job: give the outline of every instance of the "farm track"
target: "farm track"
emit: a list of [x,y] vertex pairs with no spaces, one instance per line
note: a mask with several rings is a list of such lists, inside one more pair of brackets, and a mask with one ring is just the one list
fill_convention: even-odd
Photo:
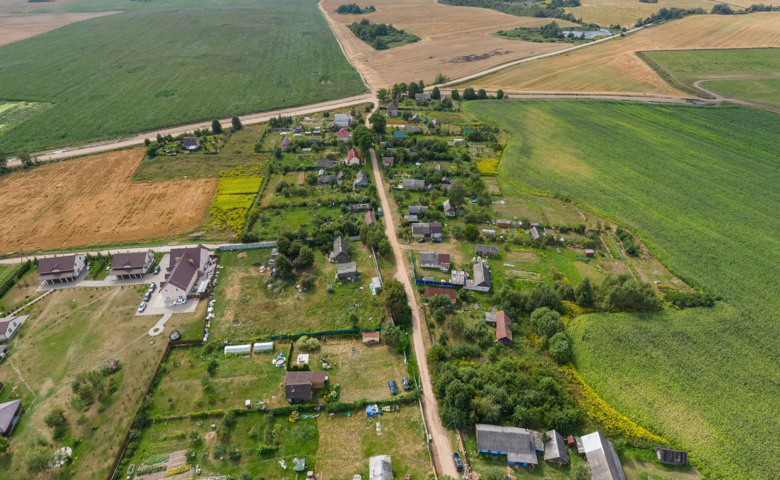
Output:
[[736,104],[764,110],[774,113],[780,113],[780,109],[770,107],[739,99],[730,97],[726,97],[703,86],[702,83],[710,81],[727,81],[750,80],[757,80],[774,79],[778,77],[774,76],[768,76],[766,77],[720,77],[698,80],[693,83],[693,86],[697,89],[714,98],[713,102],[724,102]]

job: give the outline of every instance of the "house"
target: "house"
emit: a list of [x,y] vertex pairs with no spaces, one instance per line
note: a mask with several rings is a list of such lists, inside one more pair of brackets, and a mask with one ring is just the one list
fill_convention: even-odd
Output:
[[315,162],[313,165],[315,169],[327,169],[331,168],[336,165],[336,162],[331,160],[322,160]]
[[367,186],[369,183],[369,176],[362,171],[359,171],[356,176],[354,181],[353,182],[353,187]]
[[493,311],[486,311],[485,314],[485,320],[488,325],[494,327],[496,326],[496,316],[497,312]]
[[387,167],[391,167],[394,166],[394,157],[382,157],[382,160],[383,166]]
[[404,190],[421,190],[425,188],[425,181],[418,179],[402,179],[402,186]]
[[337,271],[335,277],[337,279],[348,279],[354,282],[357,280],[358,273],[356,267],[356,262],[350,262],[352,263],[340,264],[337,267]]
[[527,466],[534,467],[538,462],[536,453],[543,453],[544,447],[538,432],[516,427],[508,427],[480,424],[476,424],[477,450],[481,453],[485,453],[493,455],[507,455],[507,464],[517,466]]
[[272,269],[275,268],[275,261],[277,257],[278,257],[280,253],[278,249],[277,248],[273,248],[268,262],[268,266]]
[[86,266],[85,255],[70,255],[48,258],[43,258],[39,259],[37,268],[38,278],[42,285],[58,283],[63,283],[75,281],[84,270]]
[[390,480],[394,479],[391,461],[391,457],[387,455],[380,455],[378,456],[370,457],[369,462],[369,480]]
[[408,209],[408,213],[411,215],[427,214],[430,207],[426,206],[409,206]]
[[369,332],[362,332],[362,341],[364,345],[376,344],[380,343],[380,331],[371,331]]
[[321,175],[323,176],[319,176],[317,180],[318,184],[323,185],[331,183],[335,181],[338,179],[337,175]]
[[466,279],[464,287],[465,289],[483,292],[489,292],[492,285],[492,277],[488,265],[482,262],[474,264],[474,270],[473,279]]
[[410,214],[408,215],[404,215],[403,218],[406,222],[411,223],[418,222],[418,215],[414,214]]
[[437,128],[441,126],[441,122],[437,119],[433,119],[431,123],[431,125],[435,128]]
[[350,204],[349,208],[349,212],[351,213],[355,213],[369,211],[373,209],[369,203],[360,203],[358,204]]
[[451,302],[453,305],[457,303],[457,298],[455,289],[439,288],[426,286],[424,290],[424,297],[427,302],[431,297],[439,295],[445,295],[449,297]]
[[587,257],[592,257],[595,255],[595,251],[591,249],[585,249],[584,251],[584,255]]
[[129,253],[120,253],[114,254],[110,267],[109,276],[114,276],[118,279],[135,278],[139,278],[146,274],[154,262],[154,256],[153,252],[131,252]]
[[569,464],[569,458],[566,443],[561,435],[555,430],[551,430],[546,433],[547,440],[544,446],[544,460],[548,462],[559,464]]
[[339,172],[336,176],[338,186],[342,186],[345,175],[343,172]]
[[498,256],[499,250],[497,246],[478,244],[476,246],[476,255],[488,258],[493,258]]
[[347,142],[351,139],[351,135],[346,129],[342,128],[338,131],[337,135],[337,139],[342,142],[346,143]]
[[415,134],[423,132],[419,126],[412,126],[409,125],[405,126],[404,131],[408,134]]
[[287,371],[285,378],[285,398],[291,403],[311,401],[313,390],[319,390],[325,388],[325,383],[328,379],[325,372],[321,371]]
[[10,315],[0,319],[0,343],[9,341],[17,332],[29,316],[27,315],[18,316],[14,315]]
[[23,410],[23,406],[20,399],[11,401],[0,404],[0,435],[7,437],[10,435],[20,418]]
[[534,240],[538,240],[540,239],[540,235],[538,231],[538,227],[539,227],[537,223],[531,223],[530,226],[530,233],[533,239]]
[[342,162],[349,165],[360,165],[360,160],[359,153],[353,148],[354,149],[350,149],[347,153],[347,158]]
[[429,93],[415,93],[415,100],[425,100],[430,101],[431,99],[431,94]]
[[338,263],[343,262],[349,260],[350,257],[347,250],[343,236],[339,236],[334,240],[333,245],[333,250],[330,256],[330,263]]
[[409,121],[415,123],[419,123],[420,121],[420,117],[418,113],[415,113],[410,119]]
[[442,224],[439,222],[430,222],[429,225],[430,234],[431,238],[441,238],[443,235],[443,231]]
[[447,272],[450,267],[450,255],[434,252],[420,252],[419,256],[420,266],[423,268],[435,268],[439,269],[443,272]]
[[495,343],[499,343],[505,345],[512,345],[513,341],[513,336],[512,332],[509,327],[510,319],[503,311],[498,311],[500,312],[496,312],[496,338]]
[[[211,263],[210,252],[205,246],[199,245],[195,247],[172,249],[169,256],[169,264],[165,278],[161,285],[161,291],[166,302],[185,301],[188,295],[194,290],[196,282],[207,270]],[[202,282],[198,289],[205,291],[206,283]]]
[[666,465],[683,466],[688,463],[688,452],[664,448],[655,448],[655,449],[659,463]]
[[430,227],[429,223],[416,223],[412,225],[412,235],[415,237],[421,237],[430,238]]
[[598,431],[581,437],[582,444],[591,473],[592,480],[627,480],[616,451],[612,442],[603,437]]
[[449,199],[443,203],[443,208],[445,216],[449,217],[453,217],[457,215],[457,210],[451,203]]
[[376,223],[376,219],[375,215],[373,211],[369,211],[364,214],[363,219],[364,219],[364,223],[370,227],[373,227]]
[[393,102],[394,103],[390,103],[386,106],[387,114],[388,116],[393,117],[397,117],[398,115],[398,106],[397,104]]
[[467,275],[465,271],[452,271],[451,274],[450,283],[456,286],[461,286],[461,287],[465,286]]
[[381,282],[379,278],[380,277],[372,277],[369,287],[372,293],[372,295],[378,295],[381,289]]
[[451,185],[451,179],[445,176],[446,177],[442,177],[441,182],[442,185]]
[[394,138],[403,139],[407,138],[406,137],[406,132],[403,130],[395,130],[393,133]]
[[500,227],[501,228],[511,228],[512,226],[512,222],[508,220],[500,219],[496,221],[496,226]]
[[334,117],[334,122],[337,126],[342,127],[348,127],[352,124],[352,119],[351,115],[347,114],[336,114]]
[[183,137],[182,141],[182,145],[185,151],[189,152],[193,152],[199,150],[199,141],[197,137]]

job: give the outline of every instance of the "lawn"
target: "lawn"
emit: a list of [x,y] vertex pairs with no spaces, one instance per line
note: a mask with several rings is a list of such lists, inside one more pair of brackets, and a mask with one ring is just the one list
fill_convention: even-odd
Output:
[[0,133],[0,143],[5,144],[5,150],[38,150],[48,147],[77,144],[175,125],[347,97],[365,91],[360,76],[344,57],[324,18],[313,0],[258,0],[250,3],[168,10],[143,10],[123,13],[76,23],[0,48],[0,82],[3,86],[2,99],[52,103],[52,107]]
[[[704,50],[654,51],[642,52],[639,57],[649,61],[650,66],[660,73],[674,87],[700,95],[701,91],[693,87],[693,82],[704,79],[713,79],[735,77],[757,77],[780,76],[780,49],[774,48]],[[726,93],[714,88],[714,90],[736,98],[752,99],[749,92],[744,92],[739,88],[733,87]]]
[[626,225],[638,234],[652,254],[688,283],[724,298],[714,310],[667,311],[650,315],[596,315],[581,317],[571,325],[577,367],[587,383],[613,407],[641,425],[688,450],[709,479],[770,479],[775,469],[770,453],[780,446],[778,405],[780,366],[774,359],[778,356],[780,289],[769,266],[780,263],[780,222],[774,213],[780,205],[780,165],[777,160],[780,148],[773,138],[780,124],[778,116],[753,109],[731,106],[717,108],[587,101],[538,101],[488,102],[467,103],[467,110],[507,130],[513,137],[499,167],[499,183],[503,192],[531,192],[569,196],[576,204]]
[[[238,258],[239,252],[227,252],[222,255],[219,285],[215,291],[215,315],[209,337],[214,340],[228,338],[234,341],[248,340],[261,335],[303,333],[352,328],[349,318],[352,312],[359,316],[359,326],[377,328],[386,315],[378,296],[372,296],[368,286],[376,272],[373,260],[369,258],[370,252],[359,242],[353,242],[350,261],[356,262],[359,274],[358,281],[342,283],[334,280],[336,264],[330,264],[323,254],[316,250],[314,266],[304,270],[315,276],[315,287],[300,293],[294,286],[268,288],[270,277],[268,270],[262,274],[259,270],[259,264],[267,264],[271,249],[249,250],[243,258]],[[327,284],[333,284],[334,293],[327,293]]]
[[[255,231],[261,239],[268,239],[277,238],[280,231],[297,231],[300,225],[305,224],[310,224],[315,217],[331,216],[329,218],[335,219],[342,215],[339,207],[289,207],[287,208],[266,209],[262,211],[260,217],[253,227],[253,231]],[[270,186],[264,194],[264,198],[270,194]]]
[[[135,317],[135,309],[146,287],[118,288],[79,288],[55,291],[31,308],[30,317],[10,345],[10,356],[0,364],[0,377],[6,386],[0,402],[6,402],[14,389],[23,401],[25,412],[14,433],[10,454],[0,457],[0,469],[5,472],[3,479],[31,479],[22,461],[25,452],[37,437],[47,438],[55,446],[73,446],[74,461],[58,478],[105,478],[156,365],[167,341],[165,335],[152,339],[147,334],[157,317]],[[105,379],[117,386],[114,393],[107,389],[82,415],[73,408],[71,382],[77,374],[97,369],[104,359],[119,359],[121,369]],[[192,325],[202,325],[203,308],[194,314],[175,315],[166,325],[166,332],[177,327],[187,340],[199,335],[200,328],[193,330]],[[55,405],[65,406],[68,428],[63,438],[51,441],[51,430],[44,425],[43,418]],[[81,439],[76,447],[75,438]]]

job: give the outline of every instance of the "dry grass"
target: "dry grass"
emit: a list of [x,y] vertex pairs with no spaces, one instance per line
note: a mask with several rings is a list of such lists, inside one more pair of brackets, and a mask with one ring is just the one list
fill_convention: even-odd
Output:
[[[534,27],[549,23],[549,19],[517,17],[486,9],[441,5],[432,0],[395,0],[388,4],[377,4],[377,12],[367,15],[339,15],[333,11],[343,2],[339,0],[324,0],[321,5],[349,59],[364,76],[367,83],[375,88],[390,87],[393,83],[414,81],[422,79],[428,84],[432,83],[436,74],[442,73],[452,78],[464,76],[508,61],[562,49],[566,44],[554,43],[542,44],[498,38],[490,35],[499,30],[520,27]],[[353,35],[345,25],[361,19],[366,18],[375,23],[388,23],[421,37],[420,42],[378,52]],[[564,21],[558,21],[562,25],[571,25]]]
[[201,224],[217,183],[217,179],[177,180],[151,183],[130,181],[144,154],[143,149],[137,148],[39,167],[29,171],[11,174],[0,178],[0,191],[14,193],[0,196],[0,211],[4,212],[5,228],[0,231],[0,251],[5,252],[22,248],[27,251],[135,241],[186,233]]
[[715,15],[693,16],[641,31],[622,39],[618,39],[558,56],[522,64],[473,81],[468,85],[493,90],[501,88],[508,92],[569,92],[649,94],[679,96],[685,95],[669,85],[636,55],[636,51],[733,48],[770,47],[780,46],[780,16],[773,13],[764,13],[738,16],[721,16]]
[[[412,478],[423,478],[430,469],[429,457],[426,448],[420,410],[418,404],[402,405],[400,411],[387,413],[375,418],[367,418],[364,412],[354,412],[350,418],[338,414],[332,419],[322,416],[318,419],[319,447],[317,454],[317,469],[323,474],[318,478],[350,478],[357,473],[368,479],[368,460],[370,456],[385,454],[391,456],[395,478],[404,478],[406,474],[412,474]],[[378,421],[382,430],[382,436],[376,434],[376,422]]]
[[658,0],[658,3],[641,3],[637,0],[581,0],[581,7],[567,8],[566,10],[586,22],[596,23],[603,26],[617,24],[623,26],[633,26],[639,18],[645,18],[663,8],[670,8],[675,7],[688,9],[699,8],[710,11],[714,3],[707,0]]
[[[97,13],[73,13],[51,14],[38,14],[34,15],[22,14],[0,15],[0,46],[21,40],[76,22],[89,19],[112,14],[118,12],[99,12]],[[41,5],[36,3],[16,2],[20,4],[33,5]]]

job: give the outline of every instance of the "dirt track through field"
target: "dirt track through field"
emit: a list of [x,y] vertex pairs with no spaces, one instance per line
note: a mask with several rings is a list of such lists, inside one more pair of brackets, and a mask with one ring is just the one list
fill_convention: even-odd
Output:
[[22,248],[28,251],[143,240],[185,233],[198,227],[202,222],[216,187],[217,178],[155,182],[131,182],[131,177],[144,156],[144,149],[138,148],[39,167],[32,170],[9,174],[0,178],[0,191],[14,193],[0,195],[0,209],[3,213],[5,227],[0,232],[0,252],[4,253]]
[[18,41],[76,22],[113,14],[118,12],[80,13],[38,14],[20,14],[0,15],[0,46]]
[[[419,306],[410,281],[410,274],[407,268],[408,259],[404,255],[398,242],[391,216],[387,215],[385,224],[387,229],[387,235],[390,241],[398,268],[395,278],[403,284],[407,295],[409,305],[412,310],[412,320],[413,338],[415,354],[418,365],[422,387],[421,396],[428,432],[432,438],[432,450],[436,464],[438,475],[449,475],[454,478],[459,478],[459,474],[455,468],[452,459],[453,450],[438,414],[437,401],[433,394],[432,383],[428,368],[423,333],[419,316]],[[369,149],[374,175],[383,210],[387,213],[391,211],[374,149]]]

